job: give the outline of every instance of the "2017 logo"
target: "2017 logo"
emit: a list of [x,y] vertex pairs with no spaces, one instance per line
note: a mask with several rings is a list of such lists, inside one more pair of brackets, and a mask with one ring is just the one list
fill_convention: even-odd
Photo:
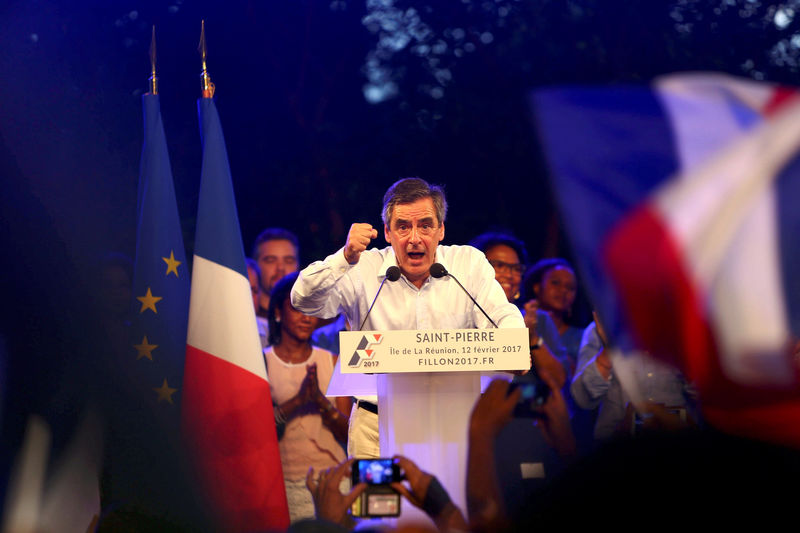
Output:
[[375,353],[373,346],[381,342],[383,335],[381,334],[365,334],[362,338],[348,363],[348,367],[358,368],[366,360],[372,360]]

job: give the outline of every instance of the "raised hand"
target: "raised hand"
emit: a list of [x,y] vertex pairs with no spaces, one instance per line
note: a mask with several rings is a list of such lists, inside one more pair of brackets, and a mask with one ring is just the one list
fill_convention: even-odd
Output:
[[523,307],[525,312],[524,319],[525,325],[529,331],[529,337],[531,344],[535,344],[538,340],[538,334],[536,329],[538,320],[537,313],[539,306],[538,300],[532,299],[525,303]]
[[469,430],[471,436],[494,439],[511,419],[514,407],[519,399],[522,391],[518,388],[509,394],[508,392],[510,384],[502,379],[494,379],[476,403],[471,414]]
[[344,249],[344,254],[345,258],[349,264],[356,264],[359,260],[361,253],[366,250],[372,239],[377,238],[377,230],[373,228],[370,224],[364,223],[353,223],[349,231]]
[[571,428],[568,409],[558,384],[556,380],[545,369],[541,369],[538,376],[549,386],[551,393],[544,405],[537,409],[545,416],[537,421],[547,443],[564,458],[571,458],[576,455],[577,449],[574,435]]

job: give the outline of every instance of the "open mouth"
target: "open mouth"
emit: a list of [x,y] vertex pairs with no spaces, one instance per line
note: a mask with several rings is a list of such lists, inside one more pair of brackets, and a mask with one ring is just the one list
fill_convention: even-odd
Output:
[[425,253],[423,252],[408,252],[408,255],[410,259],[415,260],[420,260],[424,257]]

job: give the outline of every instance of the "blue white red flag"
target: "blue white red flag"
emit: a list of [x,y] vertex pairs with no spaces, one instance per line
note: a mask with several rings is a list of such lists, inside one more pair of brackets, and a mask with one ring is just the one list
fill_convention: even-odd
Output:
[[225,144],[215,104],[211,98],[201,98],[198,103],[203,149],[203,157],[192,280],[184,380],[183,413],[183,431],[211,505],[223,529],[232,531],[283,530],[289,526],[288,512],[269,385],[263,360],[246,268],[243,247]]
[[677,363],[699,389],[705,419],[722,430],[800,446],[800,374],[795,351],[800,325],[800,282],[793,272],[800,258],[800,212],[793,204],[800,193],[800,100],[793,90],[718,74],[681,74],[658,79],[649,87],[567,88],[537,91],[533,96],[534,109],[552,173],[554,188],[562,217],[574,246],[577,263],[606,327],[623,348],[637,346]]

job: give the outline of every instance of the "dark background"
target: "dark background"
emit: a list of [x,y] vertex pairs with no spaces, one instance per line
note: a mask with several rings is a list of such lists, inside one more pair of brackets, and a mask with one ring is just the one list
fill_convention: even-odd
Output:
[[113,250],[134,256],[136,191],[142,138],[141,94],[147,90],[151,26],[156,24],[161,103],[187,252],[191,257],[201,158],[196,110],[200,65],[197,49],[201,18],[206,20],[209,71],[217,87],[216,101],[225,132],[246,253],[261,228],[281,225],[299,234],[303,265],[340,248],[352,221],[379,223],[380,199],[387,186],[400,177],[416,175],[446,186],[451,207],[445,243],[463,243],[493,225],[510,229],[527,243],[531,258],[570,254],[559,220],[580,214],[555,213],[526,98],[531,89],[552,84],[643,83],[663,73],[685,70],[711,70],[796,85],[799,45],[793,2],[734,1],[462,0],[415,2],[397,0],[147,1],[9,1],[0,6],[0,140],[2,280],[0,287],[0,379],[4,433],[4,459],[15,446],[20,426],[29,412],[45,412],[57,426],[71,427],[91,380],[85,370],[95,366],[89,333],[92,273],[99,255]]

